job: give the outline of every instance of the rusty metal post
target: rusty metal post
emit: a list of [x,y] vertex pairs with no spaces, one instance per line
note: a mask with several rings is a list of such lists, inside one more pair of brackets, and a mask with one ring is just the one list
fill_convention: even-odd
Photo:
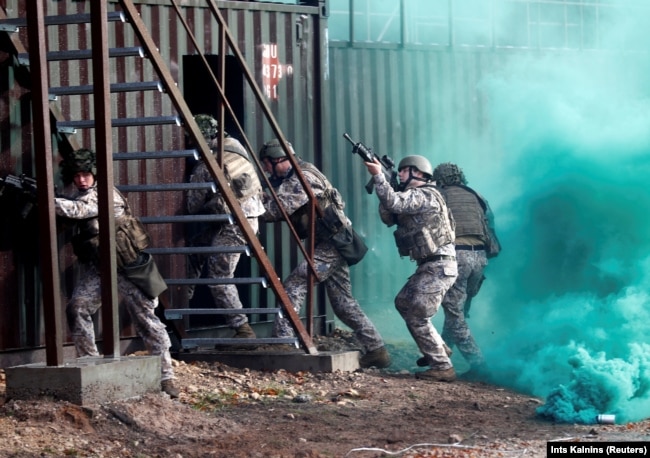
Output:
[[46,38],[44,18],[44,6],[42,0],[28,0],[27,7],[28,38],[30,55],[30,69],[32,85],[32,107],[35,163],[38,186],[38,201],[39,249],[41,256],[41,272],[43,284],[43,300],[45,323],[46,360],[47,366],[61,366],[63,362],[63,327],[62,322],[60,281],[54,205],[54,191],[52,161],[52,141],[48,95],[49,75],[46,57]]
[[95,126],[95,138],[97,158],[97,183],[99,203],[100,249],[100,263],[103,339],[103,352],[106,357],[120,358],[119,333],[119,321],[115,240],[115,231],[112,134],[110,102],[110,82],[107,22],[107,9],[106,0],[96,0],[91,3],[91,20],[93,83]]

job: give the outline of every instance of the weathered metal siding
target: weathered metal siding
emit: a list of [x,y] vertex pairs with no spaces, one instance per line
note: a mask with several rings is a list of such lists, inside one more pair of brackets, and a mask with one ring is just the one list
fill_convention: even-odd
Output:
[[[312,72],[317,67],[318,49],[313,48],[318,32],[318,8],[275,4],[219,1],[219,6],[259,86],[263,85],[262,66],[264,45],[277,45],[277,61],[284,65],[285,75],[277,84],[278,98],[265,100],[287,139],[292,143],[301,156],[318,163],[320,139],[315,138],[315,126],[322,126],[321,107],[316,104],[321,89],[319,81]],[[0,257],[0,350],[42,346],[41,304],[38,294],[40,279],[34,266],[24,266],[16,240],[22,229],[2,227],[2,233],[7,236]],[[29,77],[24,68],[14,67],[0,39],[0,61],[4,62],[0,87],[0,173],[33,174],[30,122]],[[189,82],[183,81],[182,57],[196,53],[173,7],[166,1],[136,2],[144,20],[181,89]],[[185,141],[182,126],[114,128],[113,147],[114,152],[153,151],[183,149]],[[121,161],[115,164],[115,185],[183,182],[187,174],[184,159]],[[165,95],[156,92],[112,94],[113,118],[174,115],[175,111]],[[181,9],[205,54],[217,54],[219,47],[218,25],[204,1],[183,1]],[[131,192],[126,194],[135,213],[141,216],[183,214],[183,200],[181,192]],[[299,257],[294,242],[290,241],[286,231],[277,225],[265,228],[261,237],[279,276],[286,276]],[[252,92],[246,85],[244,119],[240,120],[254,149],[274,136]],[[48,26],[48,49],[87,49],[91,44],[89,25]],[[92,83],[90,62],[63,61],[51,64],[50,87]],[[112,82],[157,80],[146,58],[129,57],[111,60]],[[67,96],[56,102],[65,120],[93,119],[93,105],[91,96]],[[156,246],[181,246],[185,243],[183,225],[149,225]],[[90,2],[69,1],[46,1],[47,15],[90,13]],[[136,46],[135,37],[128,24],[110,23],[110,47]],[[165,276],[180,278],[185,275],[184,261],[168,256],[157,256],[159,267]],[[69,246],[61,250],[64,274],[62,290],[67,297],[76,277]],[[9,17],[24,17],[24,4],[17,0],[0,0],[0,4]],[[82,146],[94,148],[92,129],[80,129],[74,136]],[[183,306],[184,292],[180,287],[172,289],[169,299],[174,306]],[[26,32],[20,31],[19,38],[27,46]],[[61,157],[55,149],[55,165]],[[118,6],[109,1],[109,11]],[[15,81],[23,72],[25,76],[21,82]],[[266,302],[272,299],[262,297],[254,299]],[[130,327],[122,335],[132,335]]]
[[395,265],[395,273],[414,270],[407,260],[399,261],[392,234],[394,228],[389,229],[379,221],[377,196],[366,194],[364,187],[370,176],[358,155],[351,156],[351,146],[341,135],[347,131],[354,140],[363,142],[381,156],[385,154],[393,158],[397,165],[402,157],[411,154],[423,155],[429,158],[434,166],[439,162],[453,161],[457,156],[456,145],[461,144],[460,137],[470,134],[477,138],[490,134],[485,122],[485,104],[477,87],[481,77],[507,59],[507,54],[484,50],[422,50],[339,47],[331,46],[330,51],[330,80],[331,138],[338,160],[332,163],[328,174],[346,199],[349,215],[358,231],[364,235],[370,250],[363,262],[352,270],[354,288],[361,303],[391,303],[401,285],[379,276],[387,263]]

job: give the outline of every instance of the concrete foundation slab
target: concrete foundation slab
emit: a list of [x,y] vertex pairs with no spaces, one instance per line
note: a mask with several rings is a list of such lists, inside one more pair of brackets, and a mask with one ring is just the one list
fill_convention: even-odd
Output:
[[320,352],[314,356],[298,351],[294,352],[272,351],[198,351],[183,352],[173,355],[176,359],[187,362],[201,361],[210,362],[219,362],[236,368],[248,368],[254,370],[275,370],[282,369],[292,372],[304,371],[309,372],[332,372],[336,371],[351,372],[359,369],[359,352],[355,351],[335,352]]
[[46,397],[69,402],[80,405],[94,405],[137,396],[150,392],[160,392],[161,376],[160,356],[140,356],[115,359],[99,357],[86,357],[64,362],[64,366],[46,366],[44,362],[6,368],[6,399],[33,399]]

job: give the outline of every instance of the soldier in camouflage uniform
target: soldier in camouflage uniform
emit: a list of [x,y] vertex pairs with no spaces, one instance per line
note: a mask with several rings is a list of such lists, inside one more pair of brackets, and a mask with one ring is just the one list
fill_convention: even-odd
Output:
[[445,348],[443,340],[434,327],[431,320],[438,310],[445,295],[457,278],[457,266],[455,257],[453,220],[442,196],[432,184],[431,176],[433,171],[430,162],[422,156],[406,156],[398,165],[400,183],[399,190],[394,190],[384,176],[379,160],[365,164],[373,178],[374,188],[380,202],[379,211],[381,220],[389,227],[396,225],[395,238],[400,256],[408,256],[419,266],[395,298],[396,308],[405,321],[408,329],[426,360],[429,370],[416,373],[416,377],[428,380],[450,382],[455,380],[456,374]]
[[[265,210],[262,201],[262,190],[260,182],[246,150],[239,141],[229,136],[224,131],[224,171],[253,231],[258,232],[258,218]],[[233,279],[241,254],[233,251],[233,253],[216,253],[204,256],[195,255],[190,258],[191,273],[196,277],[203,275],[208,278]],[[247,241],[237,224],[213,224],[208,223],[191,243],[194,245],[228,247],[247,245]],[[203,189],[188,191],[186,197],[187,212],[191,214],[229,214],[230,211],[221,193]],[[243,309],[235,284],[208,286],[217,308],[236,309]],[[210,115],[196,115],[195,119],[207,143],[214,151],[218,151],[218,122]],[[229,326],[235,330],[235,338],[256,338],[255,332],[249,324],[246,314],[230,314],[227,319]],[[205,162],[201,161],[193,169],[190,179],[192,183],[214,182]]]
[[[55,198],[55,213],[74,222],[76,234],[73,238],[73,247],[78,259],[83,265],[83,273],[71,296],[66,309],[66,316],[78,356],[98,356],[92,317],[101,306],[101,282],[99,270],[98,236],[99,232],[98,215],[99,210],[96,180],[96,163],[94,151],[80,148],[61,162],[61,173],[64,184],[74,183],[77,192],[69,198],[61,197]],[[128,311],[138,334],[142,339],[145,346],[150,353],[161,357],[161,389],[173,398],[177,398],[180,392],[173,384],[174,374],[170,352],[171,343],[165,326],[154,313],[159,298],[150,296],[128,279],[124,273],[118,269],[117,280],[121,303]],[[116,189],[114,195],[114,208],[116,224],[130,214],[126,200]]]
[[[365,314],[352,294],[348,262],[325,233],[320,233],[317,225],[314,258],[313,262],[318,275],[318,281],[324,285],[331,305],[335,314],[342,322],[353,330],[355,336],[363,347],[363,354],[360,359],[360,366],[384,368],[389,366],[391,362],[382,338],[374,325]],[[261,148],[259,156],[281,205],[290,217],[292,223],[301,237],[307,237],[308,233],[306,213],[309,207],[308,196],[293,169],[292,165],[279,141],[274,139],[268,142]],[[298,163],[305,178],[324,213],[329,214],[334,207],[338,207],[342,226],[347,226],[351,224],[343,212],[344,205],[339,193],[313,164],[297,159]],[[284,287],[297,313],[306,298],[309,267],[306,259],[294,269],[284,282]],[[267,210],[263,218],[268,222],[282,220],[282,214],[277,202],[265,193],[264,204]],[[274,335],[281,337],[292,337],[294,333],[288,320],[279,316],[274,322]],[[287,143],[288,148],[294,153],[291,145]]]
[[489,237],[486,211],[489,207],[486,200],[467,185],[464,173],[457,165],[450,163],[442,163],[435,168],[433,178],[445,198],[446,202],[454,217],[456,225],[456,232],[455,246],[458,265],[458,277],[443,299],[445,314],[442,337],[451,346],[456,346],[470,366],[470,370],[460,376],[465,379],[483,379],[488,376],[487,369],[483,355],[471,333],[466,319],[471,301],[477,294],[484,278],[483,273],[488,261],[486,253]]

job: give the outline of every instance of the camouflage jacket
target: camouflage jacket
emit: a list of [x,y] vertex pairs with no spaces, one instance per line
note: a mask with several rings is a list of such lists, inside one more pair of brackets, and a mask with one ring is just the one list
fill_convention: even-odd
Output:
[[[72,219],[81,220],[93,218],[97,218],[99,211],[97,186],[95,185],[85,191],[78,191],[69,198],[65,198],[59,197],[55,198],[55,211],[57,215]],[[114,192],[114,209],[116,218],[124,216],[125,212],[126,204],[119,192]]]
[[[442,195],[434,196],[432,192],[439,193],[430,186],[423,189],[417,187],[409,188],[401,192],[395,191],[385,179],[384,174],[374,175],[375,190],[380,202],[379,207],[380,219],[389,227],[397,224],[398,226],[407,225],[414,227],[436,219],[432,216],[447,211]],[[455,256],[455,250],[452,236],[451,243],[445,243],[436,250],[435,254]]]
[[[306,204],[309,200],[308,196],[295,172],[292,168],[279,185],[274,190],[277,195],[281,205],[289,216],[294,214]],[[318,200],[328,188],[329,183],[322,180],[314,174],[307,170],[302,170],[305,179],[310,186],[313,193]],[[264,205],[267,211],[263,218],[267,221],[277,221],[282,220],[282,215],[279,205],[268,195],[264,195]]]

